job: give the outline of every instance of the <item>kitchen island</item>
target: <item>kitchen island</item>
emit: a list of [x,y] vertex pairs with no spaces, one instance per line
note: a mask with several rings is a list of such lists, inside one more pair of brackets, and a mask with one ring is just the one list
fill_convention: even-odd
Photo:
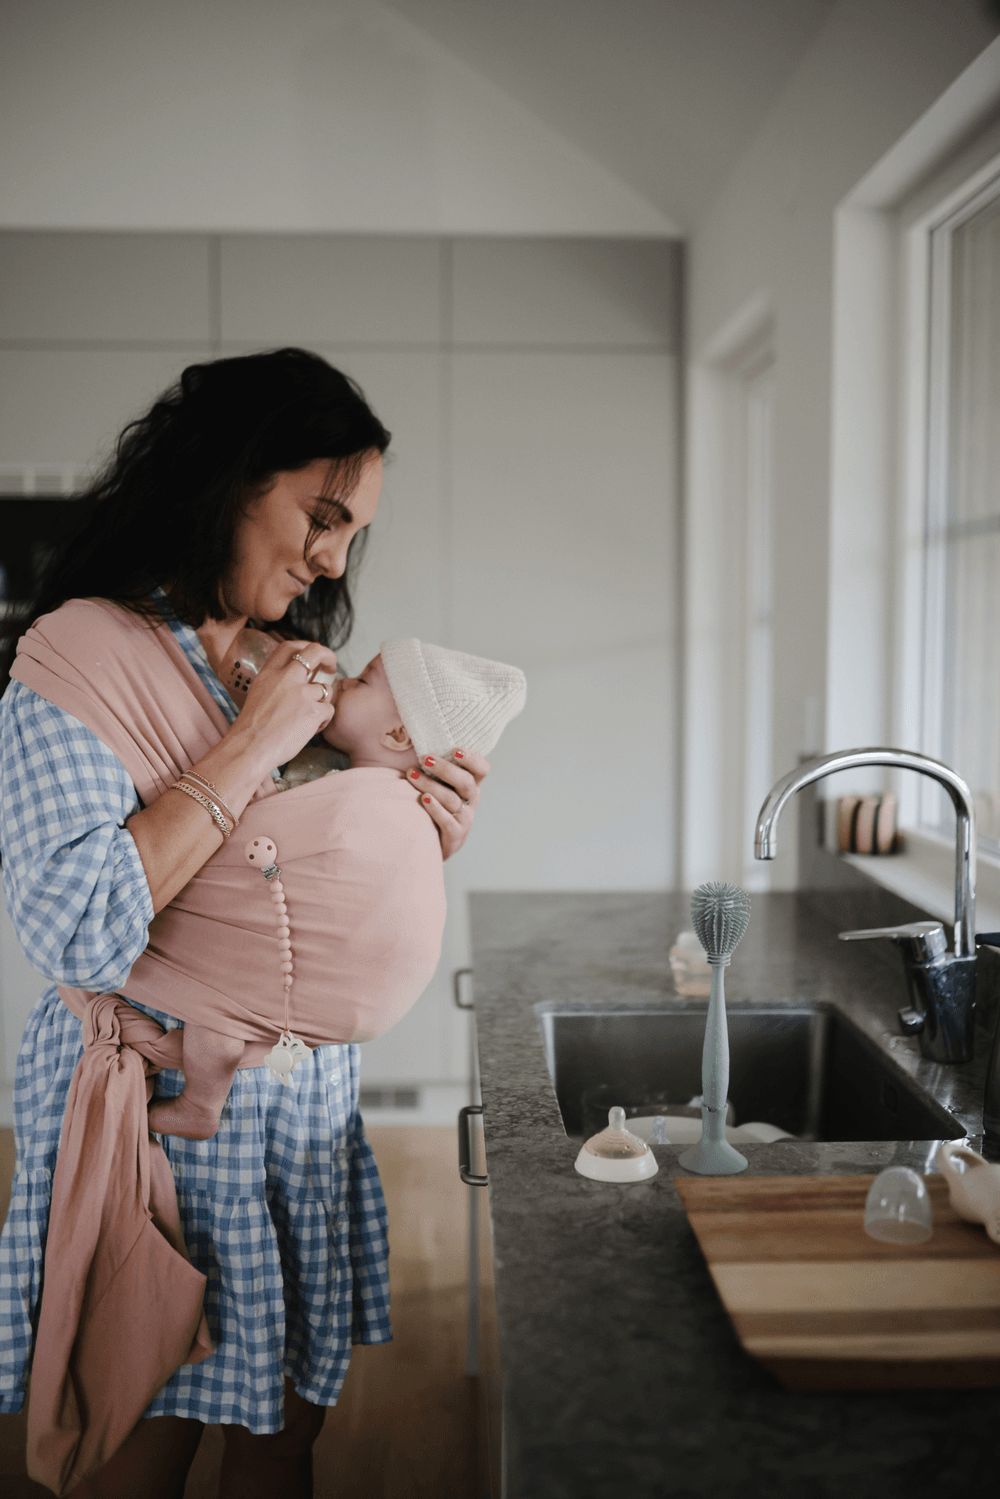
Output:
[[[676,1002],[667,950],[680,929],[690,925],[688,896],[680,893],[528,893],[471,894],[474,985],[504,1401],[505,1493],[511,1499],[722,1499],[738,1495],[785,1499],[875,1499],[992,1493],[1000,1480],[1000,1389],[801,1394],[787,1392],[741,1348],[717,1295],[674,1185],[679,1148],[654,1145],[660,1172],[651,1180],[621,1185],[592,1182],[573,1170],[581,1139],[567,1134],[547,1067],[537,1008],[658,1009]],[[728,1003],[827,1004],[843,1011],[910,1079],[953,1113],[978,1149],[988,1036],[985,1025],[977,1036],[976,1061],[960,1068],[923,1061],[915,1038],[899,1036],[896,1011],[907,1000],[901,965],[865,944],[839,944],[835,926],[802,894],[754,895],[750,926],[727,974]],[[873,1173],[892,1163],[927,1171],[934,1147],[929,1141],[795,1142],[741,1146],[753,1175]]]

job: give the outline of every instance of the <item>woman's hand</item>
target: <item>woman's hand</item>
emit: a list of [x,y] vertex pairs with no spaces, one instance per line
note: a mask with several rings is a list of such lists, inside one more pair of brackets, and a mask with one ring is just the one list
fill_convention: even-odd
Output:
[[437,826],[440,838],[443,859],[447,859],[462,847],[472,826],[483,780],[490,770],[490,763],[483,755],[456,749],[448,759],[427,757],[420,770],[413,769],[404,776],[420,793],[421,803]]
[[[336,654],[313,640],[281,641],[267,658],[249,688],[244,705],[230,729],[252,739],[261,756],[269,766],[279,766],[288,762],[320,731],[328,725],[334,714],[334,706],[329,694],[324,698],[321,693],[321,684],[309,679],[316,668],[331,676],[336,672]],[[301,662],[294,659],[297,653],[305,659]]]

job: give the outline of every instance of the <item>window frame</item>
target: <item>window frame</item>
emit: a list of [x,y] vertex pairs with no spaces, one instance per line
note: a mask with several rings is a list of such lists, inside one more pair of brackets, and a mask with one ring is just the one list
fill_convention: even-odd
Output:
[[[896,333],[896,393],[897,474],[894,534],[895,563],[892,658],[896,687],[892,714],[895,743],[915,746],[934,756],[940,753],[942,698],[941,619],[926,620],[929,506],[940,505],[944,477],[929,466],[946,451],[940,427],[945,379],[933,391],[929,365],[932,350],[947,345],[948,296],[932,296],[932,235],[958,226],[977,212],[1000,179],[1000,121],[995,120],[932,172],[898,205],[893,216],[897,267]],[[905,837],[906,859],[886,880],[904,893],[919,889],[925,899],[933,885],[949,890],[953,882],[954,841],[950,803],[939,823],[928,816],[928,800],[943,795],[924,778],[908,776],[899,781],[899,821]],[[1000,910],[1000,846],[979,844],[978,861],[980,896],[990,911]],[[939,279],[947,273],[948,262],[938,254],[933,272]],[[935,607],[943,607],[940,585]]]

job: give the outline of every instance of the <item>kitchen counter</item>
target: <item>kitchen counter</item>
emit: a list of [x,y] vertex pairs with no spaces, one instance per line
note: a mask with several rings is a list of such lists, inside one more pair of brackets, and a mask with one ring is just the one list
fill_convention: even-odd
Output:
[[[791,1394],[740,1349],[674,1187],[679,1149],[654,1145],[660,1172],[649,1181],[622,1185],[593,1182],[573,1170],[581,1139],[567,1137],[550,1079],[535,1007],[571,1005],[599,1009],[657,1009],[674,998],[667,951],[678,931],[690,925],[688,895],[677,893],[472,893],[470,896],[476,1013],[504,1395],[506,1499],[723,1499],[736,1495],[782,1499],[882,1499],[977,1494],[995,1486],[1000,1449],[1000,1390]],[[841,944],[806,896],[756,895],[749,929],[726,975],[727,1002],[816,1003],[838,1006],[915,1081],[958,1117],[978,1149],[988,1034],[978,1034],[976,1061],[961,1069],[924,1062],[915,1038],[899,1036],[895,1011],[907,1001],[901,963],[892,949],[887,962],[874,944]],[[926,1142],[785,1143],[741,1146],[753,1175],[873,1173],[892,1163],[927,1171],[933,1147]]]

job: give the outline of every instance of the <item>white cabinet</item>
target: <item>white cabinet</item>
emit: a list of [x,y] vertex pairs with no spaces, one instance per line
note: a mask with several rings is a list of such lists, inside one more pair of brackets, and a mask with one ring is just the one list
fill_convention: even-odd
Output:
[[[0,340],[37,344],[47,342],[60,346],[89,341],[97,346],[202,343],[209,339],[212,243],[207,235],[162,234],[0,232]],[[82,403],[87,410],[93,393],[87,390]]]
[[[362,352],[382,345],[397,348],[415,344],[434,347],[440,340],[444,287],[441,274],[446,242],[433,237],[293,235],[224,235],[220,248],[221,330],[223,342],[248,341],[259,347],[299,344],[311,347],[348,344]],[[345,368],[351,372],[351,361],[345,358]]]
[[457,346],[604,349],[644,348],[675,352],[680,344],[680,243],[661,240],[514,237],[458,239],[454,247],[452,336]]
[[169,349],[52,349],[0,347],[0,468],[7,471],[18,466],[70,464],[88,469],[107,458],[126,423],[147,410],[155,398],[177,379],[185,365],[211,357],[207,341],[204,345]]

